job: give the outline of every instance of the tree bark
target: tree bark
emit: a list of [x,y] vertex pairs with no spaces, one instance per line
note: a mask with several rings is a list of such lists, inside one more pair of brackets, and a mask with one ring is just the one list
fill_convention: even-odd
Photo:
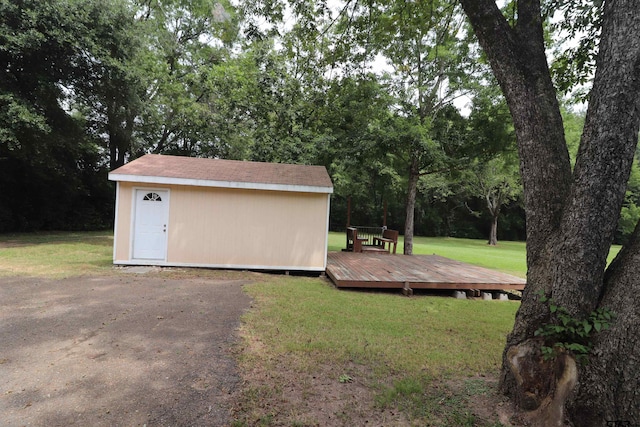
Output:
[[[599,262],[599,267],[604,271],[608,252],[617,223],[638,139],[640,124],[640,79],[640,13],[634,0],[605,3],[602,34],[593,89],[590,96],[589,107],[575,171],[575,202],[569,207],[566,221],[581,225],[583,234],[592,234],[590,230],[599,229],[604,237],[600,243],[586,238],[584,245],[594,245],[592,258],[586,258],[587,262]],[[601,285],[595,289],[587,288],[587,292],[595,293],[596,307],[612,309],[618,316],[611,329],[598,336],[594,350],[594,360],[580,372],[581,376],[575,399],[570,402],[569,411],[577,425],[598,426],[608,421],[619,421],[634,424],[640,423],[640,345],[638,338],[640,327],[640,315],[638,309],[640,302],[640,226],[636,226],[633,236],[611,266],[597,278]],[[583,200],[591,200],[601,217],[594,220],[592,212],[581,212]],[[579,276],[581,285],[586,280]]]
[[[557,233],[564,204],[571,187],[571,169],[558,102],[548,69],[545,52],[539,1],[518,1],[518,22],[512,29],[493,1],[462,0],[462,5],[487,56],[493,71],[503,91],[513,119],[517,139],[527,224],[527,286],[524,292],[524,302],[519,311],[519,317],[527,321],[517,321],[512,334],[516,343],[532,336],[538,325],[548,318],[543,305],[537,302],[536,295],[541,288],[547,293],[551,292],[552,276],[547,264],[553,260],[546,243]],[[507,388],[515,387],[509,370],[505,369]]]
[[604,279],[605,290],[600,303],[601,307],[615,308],[616,320],[614,327],[598,336],[594,348],[594,359],[587,365],[583,367],[575,398],[570,404],[568,410],[576,426],[600,426],[605,421],[620,421],[620,425],[637,425],[640,421],[640,342],[638,335],[640,328],[640,279],[640,225],[636,227],[630,241],[620,253],[608,269]]
[[501,206],[503,202],[502,194],[500,190],[497,191],[497,194],[494,194],[492,189],[488,189],[485,199],[487,204],[487,208],[491,216],[491,225],[489,239],[488,244],[492,246],[497,246],[497,234],[498,222],[500,211]]
[[419,161],[419,157],[417,154],[413,154],[411,160],[409,171],[409,175],[407,192],[407,196],[405,208],[406,214],[404,230],[404,240],[403,253],[406,255],[413,255],[414,220],[417,191],[417,186],[420,176]]
[[[463,6],[503,90],[512,114],[518,142],[527,218],[527,284],[513,330],[507,340],[503,360],[502,389],[537,421],[563,417],[567,407],[569,418],[578,426],[603,426],[608,421],[640,422],[638,390],[640,374],[640,347],[637,343],[638,319],[637,312],[638,296],[626,289],[638,289],[640,246],[637,235],[605,275],[606,259],[617,224],[638,138],[640,76],[640,12],[633,0],[605,2],[597,67],[583,134],[573,175],[570,169],[558,106],[545,57],[539,0],[518,1],[517,25],[510,27],[492,0],[462,0]],[[598,336],[591,364],[578,367],[576,380],[557,374],[558,367],[545,366],[535,349],[540,345],[532,332],[552,319],[549,311],[535,295],[540,289],[577,318],[585,318],[594,308],[606,306],[625,315],[617,318],[611,329]],[[558,395],[565,396],[563,401],[549,404]],[[553,380],[547,387],[539,381],[546,378]],[[568,378],[563,387],[561,378]]]
[[497,237],[498,219],[498,215],[494,214],[492,214],[491,228],[488,243],[488,245],[495,246],[497,245]]

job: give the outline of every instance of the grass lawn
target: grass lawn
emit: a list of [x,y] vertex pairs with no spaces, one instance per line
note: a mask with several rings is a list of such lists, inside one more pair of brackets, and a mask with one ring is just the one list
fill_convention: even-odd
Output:
[[45,277],[57,279],[88,274],[108,274],[113,271],[112,257],[113,249],[113,237],[112,232],[80,232],[70,233],[66,232],[40,233],[0,234],[0,277],[21,275],[26,276]]
[[[290,277],[246,285],[258,309],[245,314],[243,329],[245,346],[241,360],[244,372],[255,372],[244,395],[244,410],[235,425],[364,425],[366,421],[374,425],[481,426],[498,425],[494,416],[482,418],[474,414],[471,403],[490,396],[496,400],[494,387],[506,336],[512,327],[518,302],[459,300],[446,297],[405,297],[397,293],[387,293],[337,290],[329,284],[316,279]],[[330,392],[350,405],[334,412],[343,420],[336,424],[316,413],[300,412],[299,408],[319,404],[312,390],[307,390],[305,384],[313,384],[318,378],[337,387]],[[354,401],[347,385],[340,385],[344,381],[353,381],[369,390],[371,401]],[[309,398],[300,402],[289,395],[293,383],[299,395],[309,394]],[[382,420],[376,417],[388,412],[399,414],[396,418]]]

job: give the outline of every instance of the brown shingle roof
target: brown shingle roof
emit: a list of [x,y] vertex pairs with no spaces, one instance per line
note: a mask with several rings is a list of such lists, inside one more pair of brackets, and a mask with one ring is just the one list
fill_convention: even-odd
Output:
[[245,187],[252,188],[252,183],[257,188],[277,189],[282,186],[294,192],[299,187],[313,187],[319,190],[325,188],[327,193],[332,192],[332,183],[325,167],[301,165],[254,162],[162,155],[148,154],[110,172],[109,179],[116,181],[135,181],[165,183],[178,183],[196,185],[193,181],[198,181],[200,185],[213,186]]

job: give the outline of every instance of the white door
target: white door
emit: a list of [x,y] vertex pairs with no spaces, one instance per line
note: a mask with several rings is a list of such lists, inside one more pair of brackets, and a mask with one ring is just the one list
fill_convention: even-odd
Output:
[[145,190],[137,189],[136,194],[133,242],[133,259],[152,260],[165,260],[166,256],[168,212],[168,196],[169,192],[166,190]]

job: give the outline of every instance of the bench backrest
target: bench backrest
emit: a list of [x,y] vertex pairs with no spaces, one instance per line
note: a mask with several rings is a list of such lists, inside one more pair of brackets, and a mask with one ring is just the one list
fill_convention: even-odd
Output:
[[400,231],[396,230],[385,229],[384,231],[383,229],[383,233],[382,237],[388,239],[390,239],[397,243],[399,232]]
[[357,229],[354,227],[347,227],[347,239],[351,241],[357,238]]

